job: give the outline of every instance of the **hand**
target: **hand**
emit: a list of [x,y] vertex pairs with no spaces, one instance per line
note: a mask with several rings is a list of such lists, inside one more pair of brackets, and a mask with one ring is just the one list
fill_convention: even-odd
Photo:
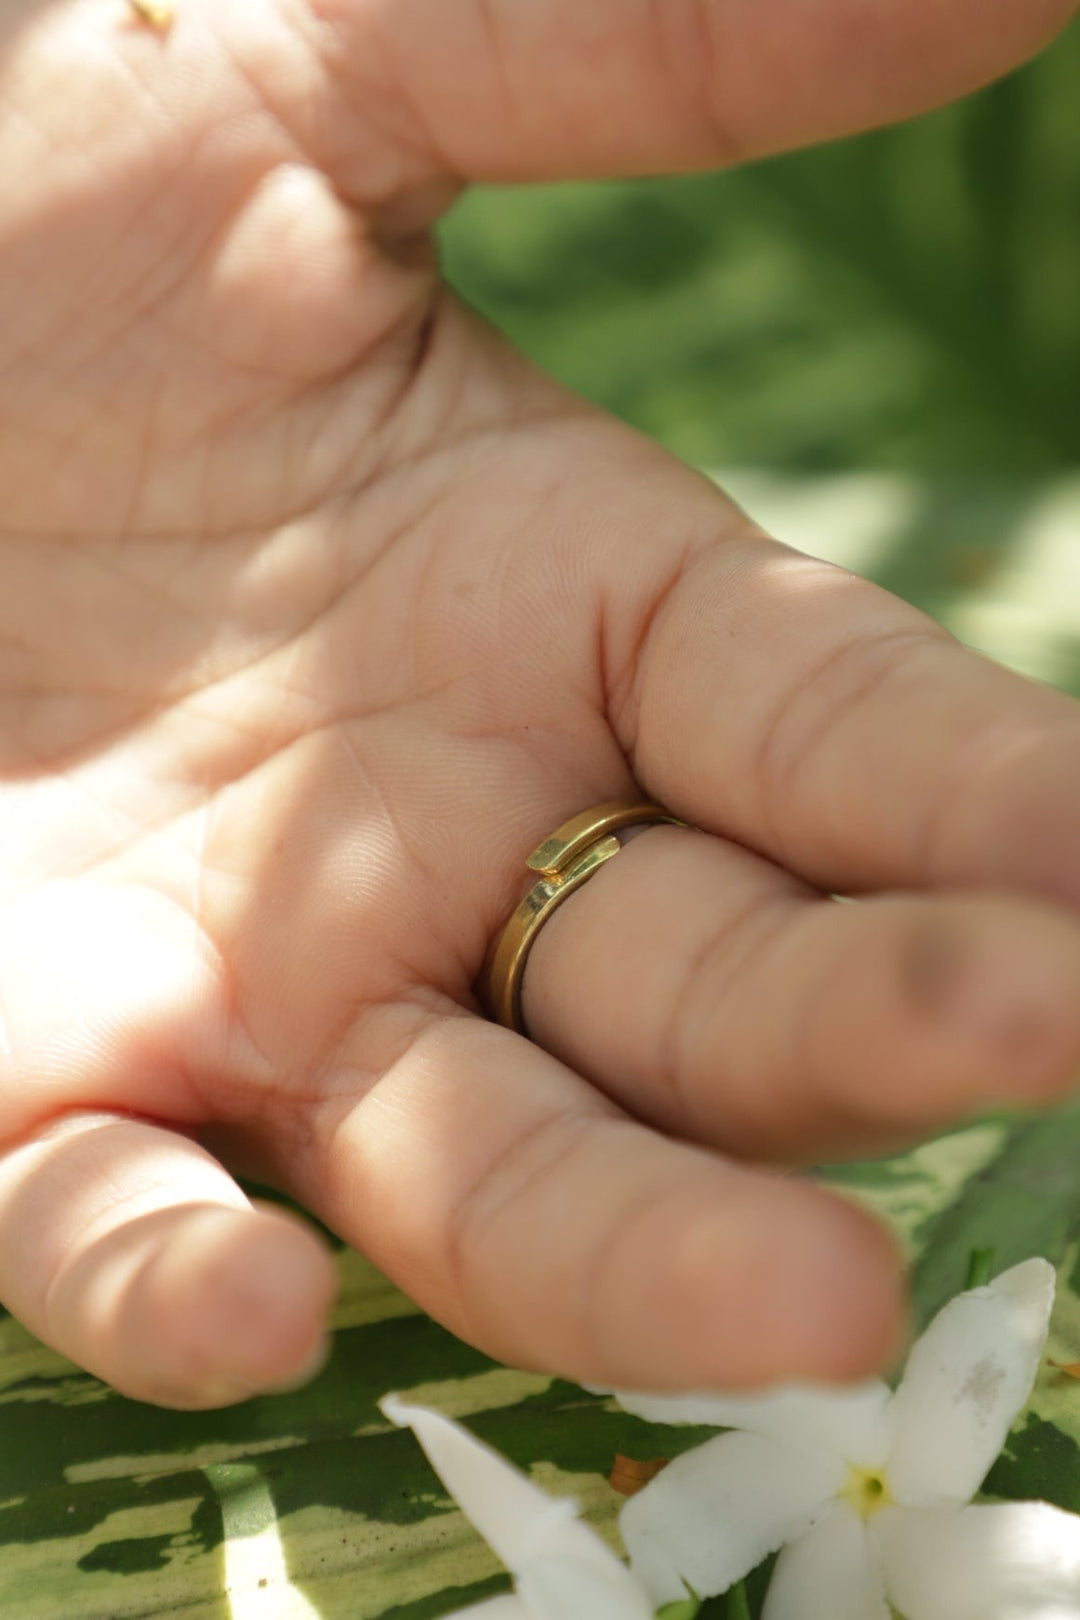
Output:
[[[0,1295],[33,1331],[129,1395],[173,1405],[217,1405],[298,1376],[317,1351],[334,1269],[308,1226],[247,1200],[224,1166],[283,1186],[457,1332],[506,1360],[634,1387],[860,1375],[888,1355],[901,1325],[902,1285],[891,1244],[863,1214],[776,1167],[901,1142],[986,1104],[1061,1096],[1080,1058],[1080,718],[1067,699],[992,668],[876,588],[771,543],[706,482],[535,373],[438,284],[429,228],[464,180],[706,166],[910,113],[1009,66],[1066,21],[1068,0],[684,3],[463,0],[183,0],[168,38],[127,18],[118,0],[5,1],[0,11],[0,999]],[[487,950],[524,890],[524,856],[562,820],[597,801],[654,796],[702,831],[654,828],[633,840],[541,933],[524,985],[530,1042],[479,1017],[473,987]]]

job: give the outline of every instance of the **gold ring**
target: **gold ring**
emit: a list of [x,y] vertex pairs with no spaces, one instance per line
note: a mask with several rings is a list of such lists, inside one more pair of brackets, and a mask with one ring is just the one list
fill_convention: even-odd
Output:
[[175,17],[172,5],[166,0],[128,0],[129,7],[136,19],[158,33],[166,34],[171,30]]
[[526,866],[540,878],[515,910],[499,938],[483,981],[484,996],[492,1019],[520,1033],[525,1033],[521,1009],[521,989],[526,960],[540,929],[556,909],[622,847],[617,833],[633,826],[664,823],[681,826],[688,825],[654,803],[610,801],[579,814],[559,826],[527,859]]

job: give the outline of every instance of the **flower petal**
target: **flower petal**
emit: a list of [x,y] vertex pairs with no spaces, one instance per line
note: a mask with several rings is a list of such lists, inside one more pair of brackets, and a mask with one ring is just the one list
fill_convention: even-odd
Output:
[[875,1518],[873,1531],[881,1550],[889,1599],[911,1620],[1080,1620],[1080,1518],[1039,1501],[973,1506],[958,1510],[886,1508]]
[[613,1581],[609,1572],[574,1557],[551,1556],[538,1559],[519,1575],[517,1585],[528,1615],[536,1620],[653,1620],[653,1606],[645,1592],[623,1565],[616,1565],[625,1579],[621,1582]]
[[892,1408],[895,1437],[888,1461],[888,1483],[895,1500],[910,1507],[966,1503],[976,1491],[1030,1394],[1047,1332],[1054,1297],[1055,1273],[1047,1261],[1033,1258],[1004,1273],[990,1285],[961,1293],[942,1309],[913,1348]]
[[864,1524],[845,1503],[833,1504],[818,1523],[782,1551],[773,1572],[761,1620],[889,1620],[880,1555]]
[[738,1432],[717,1437],[675,1459],[621,1510],[619,1522],[634,1572],[657,1606],[685,1596],[687,1586],[704,1598],[724,1591],[778,1547],[804,1533],[845,1483],[846,1463],[823,1450],[816,1457],[760,1435]]
[[554,1529],[576,1514],[576,1503],[555,1501],[512,1465],[462,1427],[438,1413],[403,1402],[392,1394],[379,1403],[384,1414],[397,1425],[411,1427],[437,1474],[464,1512],[506,1566],[514,1572],[551,1536]]
[[653,1423],[706,1425],[748,1430],[815,1453],[824,1448],[861,1467],[874,1468],[883,1463],[888,1451],[888,1415],[892,1394],[885,1382],[875,1379],[845,1388],[830,1388],[805,1385],[782,1386],[759,1395],[711,1393],[668,1395],[615,1391],[611,1393],[623,1409]]
[[[576,1578],[598,1618],[610,1613],[626,1620],[652,1620],[652,1605],[627,1568],[588,1526],[578,1521],[573,1500],[551,1498],[521,1472],[461,1426],[442,1415],[388,1395],[379,1405],[391,1422],[412,1428],[438,1476],[475,1526],[514,1575],[525,1608],[506,1612],[526,1614],[533,1620],[561,1620],[577,1611],[570,1605],[568,1581]],[[555,1596],[544,1606],[549,1587]]]

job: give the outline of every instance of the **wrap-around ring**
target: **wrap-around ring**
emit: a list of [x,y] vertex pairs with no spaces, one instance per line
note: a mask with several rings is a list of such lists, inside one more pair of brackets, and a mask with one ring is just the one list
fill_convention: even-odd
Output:
[[683,826],[687,824],[658,805],[645,802],[610,801],[582,812],[562,824],[529,855],[525,866],[540,876],[512,915],[498,939],[482,982],[482,992],[492,1019],[521,1033],[525,1033],[521,1004],[522,981],[527,958],[541,927],[559,906],[622,848],[619,833],[632,827],[662,823]]

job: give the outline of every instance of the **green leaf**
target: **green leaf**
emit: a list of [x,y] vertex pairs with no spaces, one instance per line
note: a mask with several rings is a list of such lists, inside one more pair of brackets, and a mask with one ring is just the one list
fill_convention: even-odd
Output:
[[728,1620],[752,1620],[748,1595],[745,1582],[740,1581],[728,1592],[727,1609]]
[[994,1464],[983,1485],[983,1493],[1003,1499],[1039,1499],[1048,1501],[1068,1511],[1080,1513],[1080,1444],[1051,1422],[1029,1413],[1010,1438],[1001,1456]]
[[973,1176],[953,1202],[930,1220],[922,1234],[921,1255],[913,1276],[913,1299],[916,1321],[922,1326],[965,1283],[971,1251],[992,1246],[999,1272],[1033,1255],[1041,1255],[1060,1266],[1080,1232],[1080,1104],[1073,1104],[1047,1116],[1021,1119],[1008,1126],[998,1152]]
[[[225,1587],[241,1602],[308,1603],[317,1620],[433,1620],[509,1587],[508,1577],[444,1493],[409,1434],[386,1425],[375,1401],[393,1387],[457,1416],[554,1493],[576,1496],[589,1520],[613,1541],[620,1502],[605,1480],[616,1453],[674,1455],[710,1433],[647,1426],[567,1382],[502,1368],[427,1321],[357,1256],[341,1253],[344,1290],[334,1356],[310,1389],[216,1413],[168,1413],[122,1400],[40,1347],[11,1320],[0,1320],[0,1594],[20,1620],[141,1620],[180,1614],[184,1620],[232,1620]],[[895,1209],[912,1245],[921,1247],[914,1283],[922,1317],[965,1282],[971,1249],[994,1244],[1000,1269],[1034,1251],[1053,1249],[1061,1279],[1049,1353],[1062,1362],[1080,1359],[1080,1245],[1077,1241],[1080,1106],[1048,1119],[988,1121],[904,1156],[845,1169],[845,1191]],[[1075,1382],[1045,1367],[1032,1401],[985,1485],[990,1495],[1040,1497],[1080,1510],[1080,1395]],[[757,1613],[768,1572],[757,1572],[749,1586]],[[699,1612],[723,1617],[725,1600],[709,1600]]]
[[965,1286],[968,1291],[987,1285],[993,1277],[995,1252],[994,1248],[980,1248],[972,1251],[969,1262],[968,1272]]
[[1075,379],[1080,369],[1080,302],[1074,293],[1080,245],[1080,99],[1080,33],[1075,29],[1025,71],[967,101],[907,125],[718,175],[616,184],[473,190],[443,231],[444,259],[454,284],[548,370],[700,465],[815,469],[889,467],[923,472],[1042,475],[1080,461],[1080,414],[1075,407]]

